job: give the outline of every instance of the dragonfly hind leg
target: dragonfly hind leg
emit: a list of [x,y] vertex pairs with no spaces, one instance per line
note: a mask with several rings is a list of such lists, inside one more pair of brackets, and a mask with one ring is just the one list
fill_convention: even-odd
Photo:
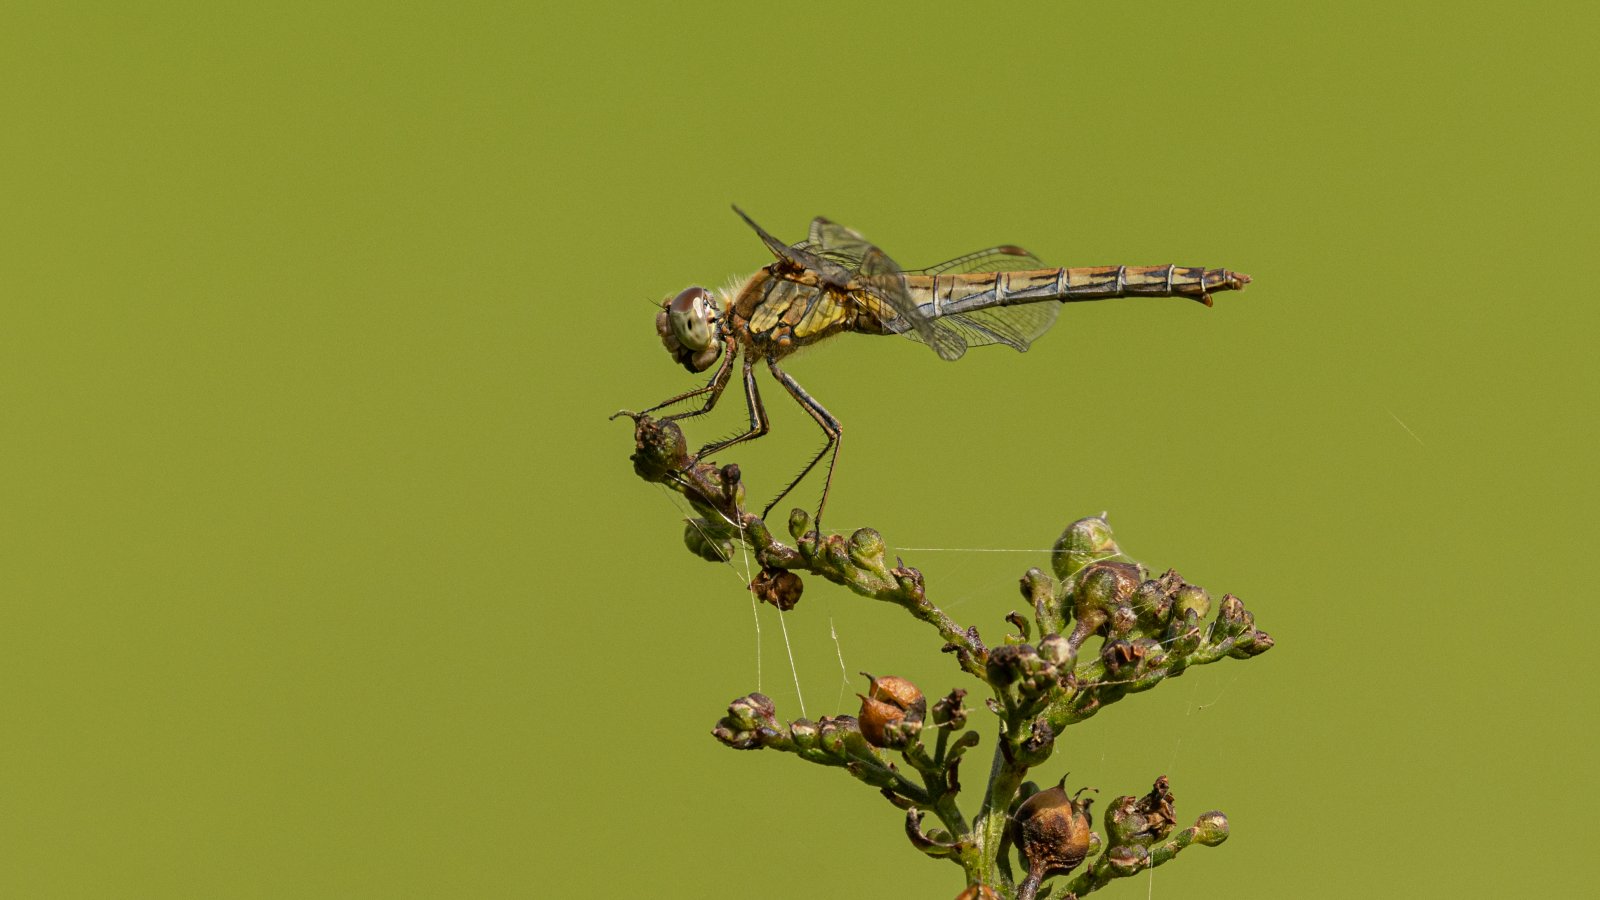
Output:
[[761,517],[765,520],[774,507],[797,486],[804,477],[831,451],[822,493],[813,524],[814,529],[821,535],[821,520],[831,485],[831,479],[842,441],[842,428],[839,422],[790,376],[778,367],[776,360],[769,358],[767,364],[773,375],[818,424],[826,435],[826,444],[777,497],[767,504]]

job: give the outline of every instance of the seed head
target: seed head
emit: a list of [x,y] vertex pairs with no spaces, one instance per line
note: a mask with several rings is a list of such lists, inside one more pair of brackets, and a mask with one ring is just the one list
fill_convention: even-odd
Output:
[[804,587],[803,580],[795,573],[786,569],[764,568],[750,583],[750,589],[758,598],[775,606],[782,611],[788,611],[796,606],[803,592]]
[[1054,875],[1066,874],[1083,862],[1089,851],[1093,834],[1089,811],[1093,799],[1079,799],[1084,790],[1070,796],[1064,791],[1064,780],[1057,786],[1034,794],[1019,806],[1012,820],[1012,840],[1021,850],[1029,866],[1030,878],[1037,880]]
[[868,743],[876,747],[902,747],[920,730],[926,705],[924,695],[911,682],[896,676],[874,677],[866,673],[861,673],[870,679],[869,694],[859,696],[862,701],[859,717],[860,729]]

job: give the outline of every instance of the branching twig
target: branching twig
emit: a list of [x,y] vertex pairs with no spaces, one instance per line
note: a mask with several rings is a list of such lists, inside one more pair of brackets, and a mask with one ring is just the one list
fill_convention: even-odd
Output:
[[[795,607],[804,590],[801,572],[819,576],[864,596],[900,606],[936,629],[963,671],[981,681],[990,695],[983,704],[997,717],[996,742],[981,807],[969,823],[957,804],[960,762],[981,737],[966,727],[965,690],[954,690],[929,707],[921,691],[903,678],[870,676],[859,714],[780,722],[771,699],[756,692],[735,700],[712,733],[728,747],[789,752],[813,763],[843,768],[905,811],[904,832],[921,853],[960,864],[969,889],[961,896],[1029,900],[1050,892],[1046,879],[1067,874],[1090,861],[1055,897],[1079,897],[1135,872],[1163,864],[1194,843],[1217,845],[1227,838],[1229,822],[1220,812],[1205,813],[1192,826],[1174,833],[1173,797],[1164,776],[1145,797],[1120,796],[1106,809],[1104,841],[1092,828],[1089,798],[1066,792],[1065,781],[1043,791],[1026,779],[1030,770],[1048,761],[1063,730],[1133,693],[1150,689],[1198,664],[1257,656],[1274,646],[1239,599],[1229,594],[1214,606],[1208,593],[1170,571],[1156,578],[1121,551],[1103,517],[1082,518],[1067,528],[1052,550],[1051,573],[1031,568],[1020,582],[1030,616],[1014,612],[1005,618],[1016,630],[995,647],[985,646],[974,627],[963,628],[930,601],[922,573],[897,559],[890,565],[879,532],[863,527],[847,537],[810,531],[807,513],[795,509],[787,523],[793,546],[777,541],[764,520],[744,509],[740,468],[691,460],[681,431],[674,423],[634,414],[637,474],[685,495],[697,514],[683,536],[691,551],[709,560],[728,561],[742,542],[762,567],[750,589],[785,612]],[[1009,857],[1012,846],[1020,853],[1022,878],[1017,879]],[[943,828],[924,828],[930,813]]]

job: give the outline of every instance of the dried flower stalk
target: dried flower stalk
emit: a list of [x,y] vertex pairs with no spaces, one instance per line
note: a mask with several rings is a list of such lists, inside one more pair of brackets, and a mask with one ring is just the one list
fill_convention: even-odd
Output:
[[746,510],[739,468],[693,461],[676,423],[634,415],[636,474],[683,494],[696,513],[683,532],[688,549],[707,560],[728,561],[742,542],[761,567],[750,589],[783,611],[793,609],[803,596],[803,572],[844,586],[861,596],[898,605],[936,630],[962,671],[981,682],[995,723],[993,754],[982,803],[970,819],[958,806],[960,762],[981,742],[959,687],[929,706],[921,690],[901,677],[871,677],[858,714],[781,721],[770,698],[756,692],[734,700],[712,734],[729,748],[786,751],[810,762],[843,768],[903,811],[906,836],[924,855],[956,862],[966,878],[961,897],[1030,900],[1052,894],[1045,881],[1076,873],[1054,897],[1081,897],[1118,879],[1167,862],[1194,842],[1214,847],[1229,836],[1225,815],[1210,810],[1179,831],[1168,779],[1159,776],[1147,795],[1117,797],[1105,810],[1102,835],[1094,831],[1084,788],[1069,794],[1064,779],[1044,791],[1025,776],[1049,759],[1063,730],[1133,693],[1148,690],[1196,665],[1258,656],[1274,643],[1232,594],[1215,603],[1207,592],[1170,570],[1156,577],[1121,551],[1103,517],[1084,518],[1070,524],[1053,547],[1050,573],[1030,568],[1019,583],[1029,611],[1005,617],[1015,630],[988,647],[974,626],[962,627],[929,600],[922,573],[898,560],[888,564],[884,539],[870,527],[846,536],[811,532],[809,515],[794,509],[787,526],[793,545],[778,542],[763,519]]

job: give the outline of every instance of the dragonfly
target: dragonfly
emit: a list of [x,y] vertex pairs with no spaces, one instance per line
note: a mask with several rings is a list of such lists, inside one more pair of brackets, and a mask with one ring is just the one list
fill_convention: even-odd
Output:
[[827,437],[824,446],[763,510],[762,519],[827,456],[822,496],[812,523],[818,534],[842,440],[842,424],[779,365],[781,361],[801,349],[844,333],[904,336],[929,346],[942,360],[957,361],[972,347],[1000,344],[1022,352],[1054,324],[1063,303],[1130,297],[1181,297],[1212,306],[1212,293],[1243,289],[1252,278],[1228,269],[1168,265],[1051,267],[1017,245],[1000,245],[968,253],[930,267],[905,270],[859,233],[821,216],[813,220],[805,241],[785,245],[734,205],[733,209],[757,234],[776,259],[730,289],[717,292],[695,285],[662,302],[655,329],[669,354],[692,374],[717,367],[707,383],[633,415],[637,417],[699,398],[701,406],[662,418],[672,422],[709,413],[722,397],[740,357],[749,426],[744,431],[701,447],[690,464],[769,433],[769,422],[755,379],[757,364],[764,364],[778,384],[811,416]]

